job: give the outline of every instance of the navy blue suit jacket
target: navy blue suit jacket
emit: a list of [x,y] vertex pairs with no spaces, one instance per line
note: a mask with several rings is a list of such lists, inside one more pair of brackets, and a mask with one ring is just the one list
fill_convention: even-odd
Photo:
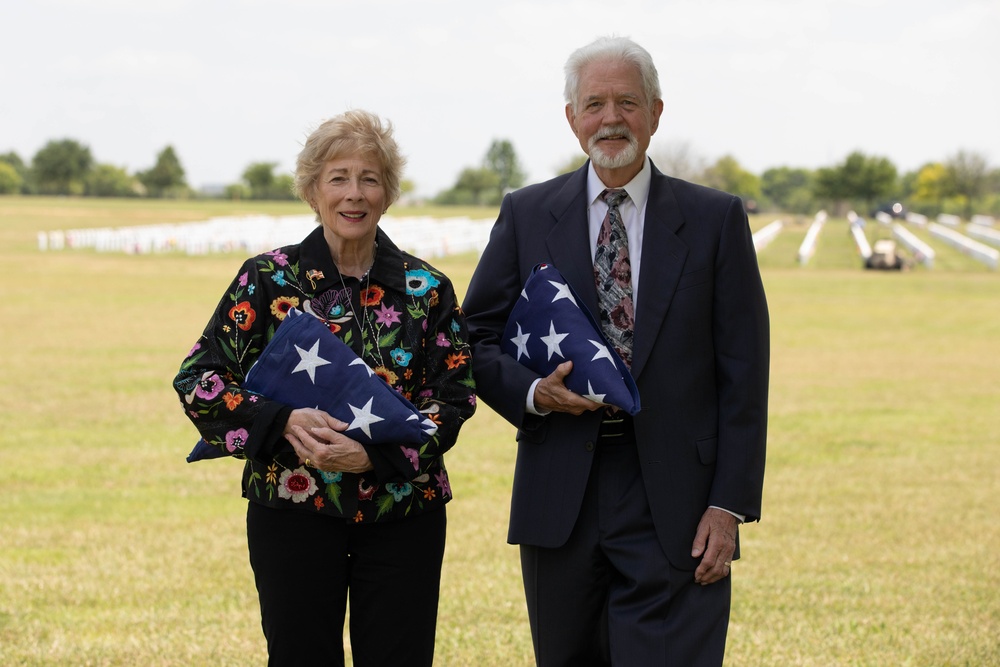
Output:
[[[645,219],[631,370],[640,392],[642,410],[633,418],[642,472],[658,539],[675,567],[694,570],[698,563],[690,554],[697,523],[712,504],[759,520],[765,457],[769,353],[769,317],[747,218],[740,198],[663,175],[654,166]],[[565,543],[576,521],[592,464],[601,411],[576,416],[557,412],[541,418],[526,411],[525,398],[537,375],[500,351],[500,339],[507,318],[534,265],[550,262],[561,272],[594,314],[598,309],[589,236],[586,192],[588,164],[579,170],[508,194],[464,299],[479,397],[519,429],[508,538],[511,543],[554,548]]]

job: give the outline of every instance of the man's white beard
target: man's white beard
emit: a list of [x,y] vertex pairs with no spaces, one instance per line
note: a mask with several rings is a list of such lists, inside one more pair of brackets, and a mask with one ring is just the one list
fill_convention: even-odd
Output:
[[[597,133],[589,139],[588,145],[590,157],[595,166],[605,169],[617,169],[631,164],[638,158],[638,144],[635,138],[624,128],[612,128]],[[599,140],[605,137],[619,134],[624,136],[629,142],[627,147],[614,156],[606,155],[599,145]]]

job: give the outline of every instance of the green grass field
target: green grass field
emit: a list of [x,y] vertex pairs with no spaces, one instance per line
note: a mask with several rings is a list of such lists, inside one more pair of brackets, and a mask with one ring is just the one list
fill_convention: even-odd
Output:
[[[734,566],[734,602],[726,665],[733,666],[1000,666],[1000,275],[940,244],[934,270],[863,272],[843,219],[829,221],[813,261],[801,268],[794,258],[808,225],[792,223],[759,255],[772,316],[772,370],[768,464],[762,522],[742,530],[743,559]],[[302,204],[120,201],[0,198],[0,255],[5,268],[0,309],[3,344],[0,449],[0,665],[263,665],[265,652],[244,536],[244,502],[239,495],[240,464],[229,459],[188,465],[183,459],[196,436],[170,388],[172,377],[243,258],[237,255],[140,257],[82,251],[38,252],[35,236],[41,230],[198,220],[227,213],[306,213]],[[449,506],[449,534],[438,628],[437,665],[515,667],[533,663],[515,548],[504,543],[514,453],[513,430],[482,405],[448,458],[456,499]],[[435,261],[463,290],[476,261],[472,255]],[[309,572],[301,572],[301,588],[307,592]],[[774,216],[751,221],[759,229]]]

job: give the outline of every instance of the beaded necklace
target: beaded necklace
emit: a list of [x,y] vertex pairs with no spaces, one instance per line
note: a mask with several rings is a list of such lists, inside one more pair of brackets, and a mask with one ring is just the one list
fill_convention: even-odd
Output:
[[[352,304],[351,311],[352,316],[358,327],[359,333],[362,344],[362,354],[365,348],[364,343],[364,323],[368,322],[367,311],[368,313],[368,300],[365,296],[370,288],[370,274],[376,260],[378,249],[378,242],[376,238],[373,247],[373,252],[372,261],[365,273],[359,280],[359,290],[363,279],[366,287],[358,294],[358,302],[362,309],[362,317],[360,320]],[[342,287],[346,292],[348,289],[343,276],[339,268],[340,267],[335,264]],[[380,364],[384,367],[385,363],[376,340],[376,344],[371,346],[377,351]],[[375,332],[369,322],[369,328],[374,338],[377,337]]]

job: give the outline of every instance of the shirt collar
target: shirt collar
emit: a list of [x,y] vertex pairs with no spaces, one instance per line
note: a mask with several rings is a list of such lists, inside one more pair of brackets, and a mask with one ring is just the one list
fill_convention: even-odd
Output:
[[[313,289],[315,294],[319,294],[327,289],[340,285],[340,277],[332,258],[323,233],[323,225],[319,225],[301,243],[301,269],[306,280]],[[375,261],[370,270],[371,279],[387,287],[394,288],[405,292],[406,284],[405,272],[412,268],[400,250],[382,229],[378,227],[376,234],[378,245]]]
[[[639,210],[643,210],[648,198],[651,181],[651,168],[650,161],[647,155],[644,159],[642,168],[638,174],[628,183],[624,187],[630,199]],[[589,204],[593,204],[607,187],[596,173],[591,160],[588,167],[587,195]]]

